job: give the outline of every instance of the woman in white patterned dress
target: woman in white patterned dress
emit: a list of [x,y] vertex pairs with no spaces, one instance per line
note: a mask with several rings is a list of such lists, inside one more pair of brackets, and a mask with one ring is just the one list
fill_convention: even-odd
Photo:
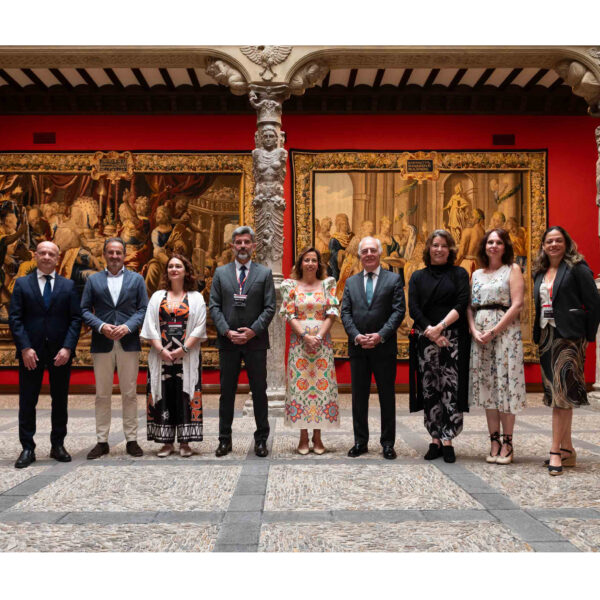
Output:
[[[485,408],[491,443],[490,455],[485,458],[488,463],[509,464],[514,458],[512,440],[516,413],[525,407],[525,388],[522,337],[519,316],[523,305],[524,289],[524,279],[519,265],[514,262],[514,252],[509,235],[504,229],[492,229],[486,233],[479,248],[478,259],[485,268],[476,270],[472,277],[471,305],[467,312],[470,331],[474,342],[471,346],[469,396],[471,405]],[[502,430],[502,444],[500,440],[500,426]]]
[[325,452],[321,437],[321,429],[338,427],[340,418],[337,394],[337,386],[332,342],[329,331],[335,319],[339,314],[339,302],[336,296],[336,284],[333,277],[326,277],[326,272],[319,251],[311,246],[302,250],[297,258],[290,278],[281,283],[282,303],[280,312],[290,324],[291,332],[287,370],[287,389],[285,405],[285,425],[300,429],[300,438],[297,452],[303,456],[309,453],[308,429],[313,428],[313,452],[319,455]]

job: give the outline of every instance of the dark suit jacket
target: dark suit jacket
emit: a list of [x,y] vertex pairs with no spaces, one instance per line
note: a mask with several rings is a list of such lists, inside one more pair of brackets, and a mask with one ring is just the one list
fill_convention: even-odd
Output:
[[[556,329],[559,336],[566,339],[586,339],[590,342],[594,342],[600,319],[600,298],[591,269],[584,260],[570,268],[563,260],[559,266],[553,286],[553,307]],[[536,316],[534,322],[534,342],[539,343],[541,332],[539,321],[541,312],[540,299],[540,287],[545,273],[541,272],[534,277],[534,295]]]
[[[346,282],[342,300],[341,317],[345,329],[348,335],[348,350],[349,356],[375,351],[393,354],[397,353],[397,330],[405,316],[405,302],[402,279],[398,274],[381,268],[371,303],[368,307],[364,283],[363,271],[349,278]],[[378,333],[384,341],[373,349],[365,350],[360,346],[355,344],[355,337],[360,334]]]
[[9,324],[15,343],[18,357],[24,348],[33,348],[39,356],[45,345],[53,355],[62,348],[68,348],[74,353],[80,333],[82,321],[78,295],[76,291],[74,282],[59,275],[56,275],[50,303],[46,309],[39,287],[36,270],[27,275],[16,280],[9,307]]
[[[210,293],[209,310],[218,332],[217,345],[221,350],[261,350],[269,348],[268,326],[273,318],[276,308],[276,298],[274,284],[271,269],[252,261],[243,290],[247,297],[246,306],[242,308],[235,308],[233,301],[233,295],[239,293],[239,284],[236,277],[235,261],[217,268],[213,278]],[[250,327],[257,335],[243,345],[234,345],[225,335],[229,329],[235,330],[240,327]]]
[[92,334],[91,353],[106,353],[112,350],[114,342],[98,332],[99,326],[103,323],[114,325],[126,324],[131,332],[120,340],[123,350],[128,351],[137,351],[141,350],[139,334],[144,318],[148,301],[147,291],[143,277],[137,273],[125,269],[120,295],[115,306],[108,288],[106,270],[91,275],[86,282],[82,296],[81,307],[84,322],[92,328]]

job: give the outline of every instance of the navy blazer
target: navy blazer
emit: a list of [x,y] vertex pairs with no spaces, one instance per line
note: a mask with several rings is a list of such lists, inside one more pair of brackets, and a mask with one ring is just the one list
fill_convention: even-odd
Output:
[[[346,280],[342,301],[341,318],[348,337],[348,356],[374,352],[385,354],[397,354],[397,330],[405,315],[405,300],[402,277],[381,267],[370,307],[367,303],[363,274],[363,270]],[[364,349],[354,341],[358,334],[378,333],[383,341],[372,349]]]
[[[244,286],[243,293],[247,295],[246,307],[242,308],[234,307],[233,295],[239,293],[239,285],[236,275],[235,261],[219,267],[215,271],[210,290],[209,310],[218,332],[217,341],[217,347],[222,350],[263,350],[269,348],[268,327],[275,314],[276,306],[276,296],[273,278],[271,269],[252,261]],[[256,335],[243,345],[233,344],[224,334],[231,329],[236,330],[241,327],[247,327],[253,330]]]
[[46,308],[39,286],[36,269],[29,274],[16,280],[9,307],[9,325],[14,339],[18,357],[24,348],[33,348],[39,356],[45,346],[53,355],[63,347],[69,349],[74,353],[79,337],[82,319],[79,303],[79,298],[72,280],[56,275],[49,307]]
[[92,328],[92,334],[91,353],[106,353],[112,351],[114,342],[97,331],[102,323],[114,325],[127,325],[131,332],[119,340],[124,351],[141,351],[139,332],[144,320],[148,299],[146,287],[143,277],[139,274],[125,269],[120,294],[115,306],[108,287],[106,270],[91,275],[86,282],[82,296],[81,306],[83,321]]
[[[564,260],[559,265],[553,285],[553,298],[552,302],[557,334],[564,339],[585,339],[589,342],[594,342],[600,319],[600,298],[592,272],[590,268],[584,260],[570,268]],[[534,342],[538,345],[541,335],[541,330],[539,321],[541,313],[540,300],[540,287],[546,272],[539,272],[535,275],[534,283],[535,317],[533,334]]]

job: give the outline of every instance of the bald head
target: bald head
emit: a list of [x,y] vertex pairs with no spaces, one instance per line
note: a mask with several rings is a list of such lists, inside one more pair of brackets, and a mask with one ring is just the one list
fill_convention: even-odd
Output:
[[45,274],[50,274],[57,268],[60,253],[60,249],[55,243],[48,241],[43,241],[38,244],[36,249],[35,256],[38,268],[41,271]]

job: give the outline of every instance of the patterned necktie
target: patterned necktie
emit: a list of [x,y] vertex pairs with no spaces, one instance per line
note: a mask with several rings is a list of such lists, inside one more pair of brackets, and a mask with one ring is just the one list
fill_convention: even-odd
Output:
[[366,291],[367,302],[370,307],[371,303],[373,296],[373,277],[374,273],[372,272],[368,272],[367,274]]
[[43,294],[43,298],[46,309],[49,307],[52,293],[52,289],[51,285],[52,275],[45,275],[46,281],[44,288]]
[[243,264],[240,268],[239,278],[238,281],[239,281],[240,295],[243,291],[243,287],[246,279],[246,268]]

